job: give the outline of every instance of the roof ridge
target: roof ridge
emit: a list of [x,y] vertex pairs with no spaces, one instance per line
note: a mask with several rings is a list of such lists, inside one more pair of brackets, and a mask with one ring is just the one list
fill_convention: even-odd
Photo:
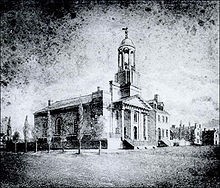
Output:
[[76,99],[74,100],[81,98],[82,97],[91,96],[93,94],[89,94],[81,96],[65,99],[56,101],[51,104],[52,105],[58,102],[61,102],[69,100],[73,100]]

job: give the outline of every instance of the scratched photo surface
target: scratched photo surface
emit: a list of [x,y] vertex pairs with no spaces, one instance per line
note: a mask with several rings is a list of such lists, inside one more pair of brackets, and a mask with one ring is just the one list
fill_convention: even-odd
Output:
[[1,113],[0,136],[0,187],[145,187],[220,187],[219,160],[219,12],[219,1],[195,1],[99,0],[0,0],[1,27],[0,31],[1,49]]

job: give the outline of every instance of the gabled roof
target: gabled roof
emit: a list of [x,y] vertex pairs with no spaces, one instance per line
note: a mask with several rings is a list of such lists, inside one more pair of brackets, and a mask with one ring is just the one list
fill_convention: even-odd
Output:
[[152,110],[152,108],[141,96],[137,94],[138,95],[129,96],[131,97],[122,98],[114,102],[114,103],[123,102],[125,104],[131,105],[132,106],[136,106],[142,108],[149,109],[147,110]]
[[34,113],[35,115],[39,113],[43,113],[48,111],[48,109],[53,110],[64,108],[77,106],[81,103],[84,104],[88,103],[92,101],[92,95],[90,94],[91,95],[87,95],[79,97],[72,98],[59,101],[57,101],[51,104],[49,108],[48,106],[38,111],[37,111]]

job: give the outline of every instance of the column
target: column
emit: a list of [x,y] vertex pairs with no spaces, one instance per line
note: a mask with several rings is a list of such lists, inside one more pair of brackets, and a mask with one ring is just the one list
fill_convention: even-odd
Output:
[[121,63],[120,52],[118,54],[118,70],[120,70]]
[[133,65],[135,68],[135,51],[133,51]]
[[138,125],[137,123],[138,127],[137,125],[138,129],[137,132],[138,136],[137,134],[137,140],[140,140],[140,129],[141,123],[140,125],[141,119],[141,115],[139,109],[138,112]]
[[132,141],[134,138],[134,129],[133,125],[134,115],[134,110],[133,109],[129,110],[131,111],[131,136],[130,134]]
[[121,55],[122,59],[121,57],[122,60],[121,63],[122,70],[124,70],[124,52],[122,52]]
[[142,115],[141,111],[139,111],[140,116],[139,114],[140,118],[139,126],[140,124],[139,128],[140,126],[139,131],[139,140],[143,140],[143,113]]
[[145,131],[146,139],[148,142],[148,117],[149,116],[145,115]]
[[124,140],[124,108],[122,108],[121,113],[121,125],[122,123],[121,128],[121,132],[122,140]]
[[130,50],[128,50],[128,64],[129,70],[131,66],[130,61]]

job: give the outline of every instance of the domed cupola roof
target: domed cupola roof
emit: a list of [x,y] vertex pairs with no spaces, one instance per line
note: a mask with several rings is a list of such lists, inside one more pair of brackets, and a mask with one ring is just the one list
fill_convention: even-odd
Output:
[[122,30],[125,30],[125,37],[121,42],[119,49],[120,49],[126,46],[129,47],[135,48],[134,44],[132,40],[128,38],[128,28],[126,27],[127,28],[122,28]]
[[128,46],[135,47],[133,41],[131,39],[127,38],[123,39],[120,45],[120,47],[123,46]]

